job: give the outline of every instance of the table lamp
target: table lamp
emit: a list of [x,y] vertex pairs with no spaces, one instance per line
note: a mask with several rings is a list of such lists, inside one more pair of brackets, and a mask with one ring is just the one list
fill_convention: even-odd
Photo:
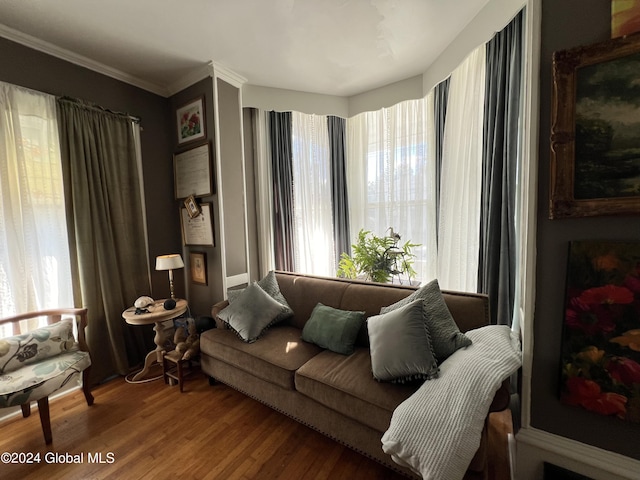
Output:
[[184,264],[180,254],[167,254],[167,255],[156,256],[156,270],[168,270],[169,274],[170,292],[171,298],[175,299],[174,291],[173,278],[173,269],[183,268]]

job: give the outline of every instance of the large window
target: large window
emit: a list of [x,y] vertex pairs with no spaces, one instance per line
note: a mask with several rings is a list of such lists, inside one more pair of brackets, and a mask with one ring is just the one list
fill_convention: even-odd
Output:
[[39,309],[73,305],[72,290],[65,212],[55,97],[0,82],[0,147],[0,317]]
[[436,182],[434,149],[433,98],[432,93],[424,99],[409,101],[375,112],[366,112],[347,120],[347,170],[350,213],[351,236],[355,240],[360,229],[365,229],[379,236],[387,235],[389,228],[402,235],[402,243],[410,241],[421,245],[413,250],[416,255],[414,266],[418,280],[429,280],[435,277],[435,264],[437,255],[436,238]]

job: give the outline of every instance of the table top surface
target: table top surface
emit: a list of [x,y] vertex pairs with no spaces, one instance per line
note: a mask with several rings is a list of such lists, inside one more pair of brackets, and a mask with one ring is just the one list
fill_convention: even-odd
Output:
[[177,317],[187,310],[187,301],[183,299],[175,299],[176,303],[176,308],[167,311],[164,307],[165,298],[161,300],[157,300],[151,305],[146,307],[149,313],[136,314],[136,307],[134,306],[127,309],[121,314],[127,323],[134,325],[144,325],[152,323],[160,322]]

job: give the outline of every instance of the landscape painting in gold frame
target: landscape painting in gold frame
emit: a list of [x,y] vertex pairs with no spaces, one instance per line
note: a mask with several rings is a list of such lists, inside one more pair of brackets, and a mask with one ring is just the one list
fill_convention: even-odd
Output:
[[591,45],[555,52],[553,56],[553,82],[551,139],[550,218],[640,214],[640,33]]

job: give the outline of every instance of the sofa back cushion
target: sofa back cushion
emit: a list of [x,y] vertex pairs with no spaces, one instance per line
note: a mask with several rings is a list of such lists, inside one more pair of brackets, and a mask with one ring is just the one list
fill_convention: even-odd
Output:
[[[364,311],[366,317],[379,314],[382,307],[391,305],[413,293],[418,287],[389,284],[381,284],[335,278],[309,276],[300,274],[277,271],[276,276],[281,291],[295,314],[288,321],[292,325],[302,329],[318,302],[341,310]],[[459,328],[463,332],[490,324],[488,297],[483,294],[461,292],[443,291],[443,297],[451,314]],[[358,338],[357,345],[369,345],[365,324]]]
[[[313,310],[318,303],[335,308],[341,309],[341,300],[350,283],[345,282],[335,281],[333,279],[308,276],[285,272],[276,272],[276,276],[282,295],[284,296],[293,312],[293,316],[289,318],[286,322],[301,329],[303,329]],[[346,308],[346,310],[359,310],[357,309],[352,309]]]

